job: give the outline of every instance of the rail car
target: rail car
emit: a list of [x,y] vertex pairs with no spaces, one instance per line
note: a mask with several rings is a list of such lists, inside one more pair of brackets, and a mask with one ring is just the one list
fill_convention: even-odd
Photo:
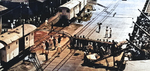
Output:
[[87,0],[72,0],[62,5],[58,8],[58,11],[60,15],[60,18],[61,24],[69,24],[69,21],[75,17],[77,17],[78,13],[83,10],[86,4],[87,4]]
[[[13,29],[12,29],[5,33],[0,35],[0,62],[8,62],[18,55],[19,55],[20,52],[34,45],[34,31],[36,28],[37,27],[31,24],[24,24],[24,32],[23,31],[23,25],[21,25]],[[23,39],[24,39],[24,42],[26,43],[23,43]],[[23,38],[23,33],[24,33],[24,37]],[[24,46],[25,44],[25,48]]]

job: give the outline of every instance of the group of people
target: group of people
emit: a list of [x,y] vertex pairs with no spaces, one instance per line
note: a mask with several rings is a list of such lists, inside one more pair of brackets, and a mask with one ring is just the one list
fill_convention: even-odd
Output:
[[[148,20],[146,18],[139,17],[137,18],[138,19],[137,22],[136,22],[139,26],[135,25],[132,33],[129,33],[129,39],[130,41],[133,42],[134,45],[138,46],[140,49],[144,49],[147,48],[148,46],[150,46],[150,39],[149,39],[149,35],[147,33],[150,33],[149,31],[150,31],[150,28],[148,26],[150,26],[150,24],[148,24],[149,23]],[[143,30],[140,29],[140,28],[143,28]],[[139,28],[139,27],[141,27]],[[144,31],[146,31],[144,32]],[[148,32],[146,33],[146,32]]]
[[7,23],[12,24],[13,24],[14,28],[16,26],[22,25],[19,23],[25,23],[23,24],[28,23],[29,23],[33,24],[37,26],[40,26],[41,23],[44,22],[44,19],[41,19],[41,15],[37,16],[34,16],[30,18],[26,19],[21,19],[20,17],[17,19],[8,20]]
[[50,49],[54,50],[57,49],[57,53],[58,55],[56,56],[60,56],[59,55],[61,51],[61,45],[60,44],[62,36],[59,35],[57,39],[55,38],[58,36],[53,37],[52,34],[49,39],[45,41],[43,41],[42,45],[41,43],[42,53],[40,54],[45,54],[45,59],[48,60],[48,56],[49,52]]
[[[150,33],[149,30],[150,32],[150,28],[147,26],[150,26],[149,21],[145,18],[141,16],[140,16],[136,18],[138,19],[137,20],[134,26],[133,31],[133,32],[128,34],[129,36],[129,40],[137,47],[138,47],[139,50],[135,49],[130,50],[132,53],[132,58],[135,59],[147,59],[145,58],[149,57],[150,54],[146,52],[149,52],[150,44],[150,37],[149,39],[150,36],[146,33]],[[141,28],[143,29],[140,29]]]
[[[107,25],[106,27],[105,38],[111,38],[112,36],[112,29],[110,27],[109,29]],[[98,29],[97,33],[100,33],[102,23],[97,23],[98,27]],[[108,32],[109,30],[109,34]]]
[[78,49],[88,52],[88,53],[91,52],[97,53],[102,57],[105,55],[113,53],[117,50],[116,44],[118,44],[113,40],[112,42],[107,40],[102,40],[100,39],[94,40],[80,36],[80,37],[75,35],[71,38],[70,42],[71,48],[76,49]]
[[[105,38],[111,38],[112,36],[112,29],[110,27],[108,30],[108,26],[106,26]],[[109,34],[109,36],[107,35]],[[109,30],[109,33],[108,32]]]
[[109,41],[107,40],[109,39],[105,40],[98,39],[96,40],[90,39],[83,36],[79,36],[81,37],[75,35],[74,36],[70,38],[70,45],[72,49],[76,49],[84,51],[84,61],[83,66],[85,63],[85,65],[87,64],[91,66],[94,66],[92,65],[96,63],[94,62],[96,62],[106,57],[107,56],[112,55],[116,56],[114,55],[120,55],[120,52],[122,48],[121,47],[123,44],[113,41],[115,40]]

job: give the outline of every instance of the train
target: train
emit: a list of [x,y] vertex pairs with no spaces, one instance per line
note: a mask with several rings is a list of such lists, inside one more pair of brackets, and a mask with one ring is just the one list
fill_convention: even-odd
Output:
[[[14,59],[14,58],[18,56],[20,57],[22,55],[19,55],[22,51],[27,49],[33,46],[34,44],[34,31],[35,31],[37,27],[35,25],[31,24],[26,24],[22,25],[21,25],[15,28],[13,28],[4,33],[0,35],[0,67],[2,64],[2,62],[8,63],[9,62]],[[72,0],[62,5],[58,8],[59,12],[58,11],[59,15],[59,22],[60,20],[62,25],[63,24],[68,25],[71,19],[74,19],[72,18],[77,17],[78,13],[80,13],[80,11],[82,11],[87,3],[87,0]],[[23,26],[24,26],[24,30],[23,31]]]
[[[8,62],[14,58],[14,57],[18,56],[21,51],[25,50],[34,45],[34,31],[37,27],[31,24],[26,24],[22,25],[21,25],[13,29],[11,29],[7,32],[4,33],[0,35],[0,62]],[[23,32],[23,27],[24,25],[24,30]],[[24,36],[23,35],[24,32]]]
[[[0,37],[0,57],[2,61],[7,62],[13,58],[14,57],[18,55],[20,51],[21,51],[33,45],[34,45],[34,34],[33,32],[36,28],[37,27],[31,24],[25,24],[24,27],[26,31],[23,32],[25,32],[25,36],[27,37],[21,38],[23,37],[22,32],[23,34],[22,29],[22,25],[19,26],[15,28],[10,30],[10,31],[3,33],[5,34],[0,35],[1,39]],[[87,4],[87,0],[70,0],[70,1],[62,5],[58,8],[60,17],[60,21],[61,19],[63,22],[62,21],[62,25],[64,21],[64,25],[65,23],[66,25],[66,21],[68,24],[68,21],[72,19],[73,17],[77,17],[77,15],[83,8],[84,10],[85,5]],[[23,47],[22,44],[23,44],[22,40],[25,39],[25,48],[21,48]],[[65,21],[63,20],[66,19]],[[27,28],[28,27],[30,28]]]
[[75,17],[77,17],[79,14],[84,8],[87,3],[87,0],[70,0],[70,1],[62,5],[58,8],[58,11],[60,15],[59,17],[60,17],[59,23],[60,22],[62,26],[65,25],[69,25],[71,20]]

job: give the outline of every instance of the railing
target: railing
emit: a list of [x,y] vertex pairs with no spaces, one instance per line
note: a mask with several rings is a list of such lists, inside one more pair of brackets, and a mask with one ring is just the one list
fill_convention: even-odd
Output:
[[148,10],[149,4],[150,3],[149,0],[146,0],[146,2],[143,9],[143,12],[146,12]]
[[3,71],[4,70],[2,66],[1,65],[0,63],[0,71]]

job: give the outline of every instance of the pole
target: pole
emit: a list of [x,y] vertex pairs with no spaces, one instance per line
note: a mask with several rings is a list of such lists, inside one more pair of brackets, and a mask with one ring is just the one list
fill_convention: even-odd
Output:
[[150,21],[148,17],[141,11],[138,9],[141,13],[143,16],[146,16],[144,17]]
[[23,24],[23,28],[22,26],[23,32],[22,36],[23,34],[23,47],[25,50],[25,42],[24,31],[24,22]]
[[130,41],[127,39],[126,39],[131,45],[135,47],[139,50],[141,51],[141,49],[135,45]]
[[[140,51],[142,51],[142,49],[141,49],[135,45],[130,41],[127,39],[126,39],[134,48],[135,46],[137,50],[138,49]],[[149,53],[146,49],[145,52],[149,54]]]
[[141,29],[144,33],[150,37],[150,34],[138,25],[137,23],[133,22],[137,27]]

